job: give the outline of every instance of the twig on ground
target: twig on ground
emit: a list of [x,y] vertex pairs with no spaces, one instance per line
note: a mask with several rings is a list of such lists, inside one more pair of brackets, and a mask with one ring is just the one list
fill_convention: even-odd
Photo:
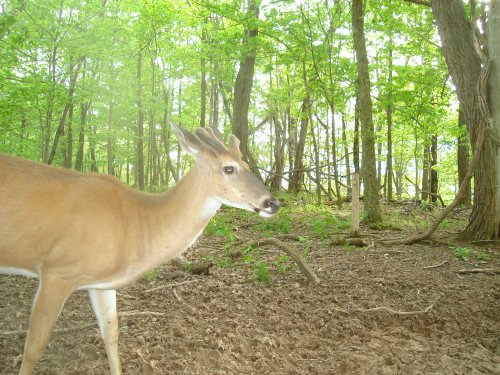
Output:
[[471,273],[483,273],[500,274],[500,269],[490,268],[475,268],[473,269],[462,269],[458,271],[456,272],[460,274]]
[[201,281],[198,279],[194,279],[196,280],[188,280],[181,282],[174,283],[163,285],[158,286],[150,289],[145,290],[142,292],[148,293],[156,291],[163,289],[170,288],[183,285]]
[[183,302],[182,298],[179,296],[175,288],[172,291],[174,295],[179,302]]
[[427,313],[432,309],[433,309],[439,298],[436,301],[422,310],[412,311],[402,311],[394,310],[391,308],[384,306],[367,309],[364,309],[358,308],[350,311],[365,313],[363,312],[370,312],[385,311],[391,313],[391,314],[407,316],[408,315],[418,315]]
[[440,267],[450,262],[448,261],[450,260],[446,260],[438,264],[428,266],[424,267],[422,267],[423,270],[430,269],[432,269]]

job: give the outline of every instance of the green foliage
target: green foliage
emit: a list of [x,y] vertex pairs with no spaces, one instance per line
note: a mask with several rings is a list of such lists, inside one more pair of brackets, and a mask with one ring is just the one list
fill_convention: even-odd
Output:
[[484,262],[489,262],[491,259],[491,254],[487,252],[483,251],[479,251],[472,249],[468,247],[454,247],[453,252],[454,256],[465,261],[469,261],[472,257],[479,261]]
[[[176,144],[170,135],[167,122],[175,122],[192,129],[199,124],[201,112],[200,98],[201,76],[207,79],[207,103],[216,98],[207,112],[226,136],[231,132],[231,120],[222,113],[230,113],[237,66],[247,51],[242,41],[245,28],[257,26],[260,31],[251,48],[257,48],[254,82],[249,112],[252,149],[259,167],[270,171],[274,163],[274,124],[291,123],[289,130],[297,131],[307,84],[312,101],[310,129],[317,135],[317,146],[324,174],[334,161],[331,152],[335,150],[342,185],[346,183],[345,147],[350,155],[354,138],[354,107],[356,67],[352,54],[350,2],[309,0],[306,6],[298,6],[292,1],[260,2],[260,19],[246,16],[245,1],[194,2],[171,0],[147,1],[75,1],[35,0],[27,2],[5,0],[0,15],[0,34],[3,43],[0,52],[0,151],[45,161],[66,103],[73,102],[73,115],[67,121],[56,155],[55,165],[74,165],[78,152],[78,140],[82,129],[82,169],[107,172],[108,158],[112,160],[115,175],[131,185],[136,184],[138,98],[146,115],[143,141],[146,169],[156,167],[156,179],[150,171],[147,191],[157,191],[172,183],[172,171],[186,169],[186,159],[176,156]],[[440,192],[445,199],[452,199],[456,184],[455,152],[458,133],[456,103],[442,54],[430,10],[405,3],[375,0],[367,4],[365,21],[372,88],[377,97],[373,112],[377,141],[381,143],[380,163],[386,162],[386,111],[388,103],[393,105],[393,159],[395,176],[421,175],[424,151],[433,135],[438,135]],[[271,232],[290,233],[293,229],[287,214],[258,228],[266,235]],[[83,58],[73,98],[69,98],[68,83],[75,63]],[[308,133],[304,157],[309,171],[314,158],[312,138]],[[342,116],[346,124],[344,140],[337,124],[337,133],[332,133],[331,119]],[[316,228],[320,236],[327,235],[327,227],[340,225],[329,220],[322,229],[319,223]],[[400,176],[401,191],[410,197],[412,187]],[[305,175],[304,185],[314,191],[313,172]],[[283,142],[284,160],[293,159],[289,143]],[[320,182],[325,188],[333,173],[329,170]],[[219,236],[228,236],[230,227],[219,226]],[[298,197],[307,205],[315,198],[307,194]],[[139,55],[142,59],[140,79],[138,73]],[[281,137],[292,140],[293,135],[284,133]],[[336,150],[331,149],[334,134]],[[343,186],[340,193],[348,195]]]
[[255,274],[258,281],[263,283],[267,285],[270,284],[271,278],[269,268],[267,261],[263,260],[256,262],[255,269]]
[[228,240],[233,240],[234,238],[233,230],[233,226],[227,222],[229,218],[225,215],[216,215],[211,218],[203,233],[208,236],[213,236],[226,238]]
[[313,233],[323,239],[330,237],[336,232],[340,231],[344,232],[348,231],[350,227],[350,223],[348,221],[336,218],[333,214],[326,212],[319,212],[312,220],[311,225],[311,229]]
[[281,208],[276,216],[268,220],[262,221],[257,225],[257,229],[264,234],[267,235],[279,233],[286,234],[290,233],[291,226],[292,220],[291,211],[286,208]]
[[143,277],[145,281],[150,282],[154,282],[160,279],[161,275],[161,269],[159,268],[157,268],[153,270],[145,273]]
[[473,250],[467,247],[456,247],[453,252],[455,257],[460,258],[465,261],[469,261],[468,260],[472,254]]

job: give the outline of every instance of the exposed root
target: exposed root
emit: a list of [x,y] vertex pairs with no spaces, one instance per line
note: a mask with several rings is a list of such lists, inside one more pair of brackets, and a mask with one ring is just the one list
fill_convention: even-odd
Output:
[[351,309],[347,309],[336,307],[332,307],[331,309],[338,312],[346,315],[350,315],[354,313],[362,313],[379,312],[381,311],[396,315],[406,316],[417,315],[425,314],[432,310],[439,299],[439,297],[436,301],[422,310],[410,311],[403,311],[395,310],[386,306],[383,306],[366,309],[358,308]]
[[490,268],[476,268],[472,269],[463,269],[456,272],[460,274],[473,273],[483,273],[496,274],[500,274],[500,269]]
[[264,239],[256,240],[248,242],[242,241],[239,243],[246,243],[247,246],[256,247],[268,246],[269,245],[276,247],[282,250],[290,256],[307,278],[310,283],[315,284],[319,284],[320,280],[317,276],[305,263],[295,250],[281,241],[280,241],[275,238],[268,238]]

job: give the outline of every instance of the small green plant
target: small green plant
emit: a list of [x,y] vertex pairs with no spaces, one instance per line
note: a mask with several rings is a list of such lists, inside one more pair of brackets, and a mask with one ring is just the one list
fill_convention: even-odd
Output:
[[278,271],[282,273],[286,272],[289,268],[289,259],[287,255],[283,254],[279,256],[278,259],[273,262],[274,265]]
[[271,279],[270,275],[269,268],[267,261],[263,260],[256,262],[255,269],[255,274],[257,278],[257,280],[267,285],[270,284],[270,279]]
[[215,215],[209,222],[207,226],[204,231],[205,235],[210,236],[224,237],[231,240],[234,236],[232,233],[231,225],[226,222],[225,216],[221,215]]
[[277,216],[272,219],[263,221],[257,225],[257,229],[261,232],[265,234],[269,234],[278,233],[286,234],[290,233],[291,225],[292,221],[290,213],[290,210],[285,209],[281,209],[277,215]]
[[350,225],[348,221],[336,218],[334,215],[328,212],[319,212],[312,221],[311,225],[311,229],[313,233],[323,239],[331,237],[332,232],[339,231],[345,231],[349,229]]
[[218,267],[221,268],[228,268],[232,266],[233,265],[233,261],[231,257],[224,257],[215,256],[207,258]]
[[155,269],[144,274],[144,278],[147,282],[151,282],[156,281],[160,278],[161,274],[161,270],[158,268]]
[[478,260],[482,261],[487,262],[491,260],[491,254],[484,252],[479,252],[475,254],[478,259]]
[[471,249],[467,247],[456,247],[454,250],[454,256],[458,258],[460,258],[465,261],[469,261],[468,260],[472,253],[472,249]]

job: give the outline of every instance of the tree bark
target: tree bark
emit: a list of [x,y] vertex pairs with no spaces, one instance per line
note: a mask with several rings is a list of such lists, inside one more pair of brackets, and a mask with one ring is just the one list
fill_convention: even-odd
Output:
[[[487,29],[488,35],[488,49],[491,60],[491,71],[488,82],[489,90],[489,96],[491,113],[495,126],[493,130],[497,135],[500,134],[500,37],[499,33],[500,27],[500,1],[496,0],[490,0],[489,6],[490,6]],[[496,153],[494,153],[494,170],[496,171],[494,183],[494,198],[495,204],[492,221],[492,230],[497,232],[492,235],[493,239],[498,239],[500,228],[500,152],[498,152],[498,144],[496,144]]]
[[144,111],[142,101],[142,55],[140,52],[137,57],[137,107],[138,111],[137,115],[136,142],[136,182],[140,190],[144,190],[145,186],[144,159]]
[[56,133],[50,153],[47,160],[47,164],[52,164],[58,147],[59,141],[64,132],[65,125],[67,116],[72,106],[72,103],[75,90],[76,83],[81,65],[83,61],[83,56],[75,65],[71,66],[70,71],[70,78],[67,101],[64,108]]
[[[459,129],[465,131],[458,136],[457,157],[458,181],[459,187],[465,179],[466,174],[469,163],[469,148],[468,141],[466,137],[465,126],[466,128],[463,112],[459,111],[458,123]],[[471,186],[470,181],[467,184],[466,190],[464,194],[464,198],[459,202],[459,205],[463,205],[467,207],[471,207]]]
[[431,145],[431,155],[430,178],[430,183],[431,201],[434,205],[437,201],[438,187],[438,172],[436,169],[437,163],[437,149],[438,145],[437,140],[437,136],[433,134]]
[[301,110],[301,114],[300,129],[299,138],[295,148],[293,168],[291,178],[289,182],[289,191],[293,193],[298,193],[301,189],[304,182],[304,169],[303,158],[309,121],[310,103],[310,98],[306,95],[302,103]]
[[[464,233],[468,237],[479,239],[498,238],[499,223],[495,216],[495,207],[498,207],[497,198],[497,192],[500,187],[494,185],[499,172],[494,168],[495,150],[490,133],[492,127],[487,99],[487,88],[480,84],[487,78],[487,71],[490,67],[489,61],[483,50],[475,47],[479,45],[474,23],[469,22],[462,0],[432,0],[431,5],[442,43],[444,56],[454,83],[461,108],[468,126],[471,144],[475,144],[478,135],[485,127],[488,131],[483,142],[478,164],[474,174],[474,199],[472,211],[467,228]],[[486,76],[481,75],[482,69]]]
[[352,21],[354,45],[357,61],[360,107],[360,119],[362,131],[362,170],[364,189],[364,209],[367,222],[377,222],[381,220],[377,179],[375,153],[375,137],[372,116],[372,104],[370,94],[370,87],[369,70],[364,32],[364,23],[363,0],[353,0],[352,5]]
[[[235,82],[234,91],[232,126],[233,134],[239,138],[240,142],[240,149],[244,159],[248,161],[248,138],[249,134],[248,123],[248,114],[251,92],[253,84],[256,54],[255,40],[258,34],[257,26],[250,28],[246,28],[243,40],[244,53],[240,61],[239,68]],[[254,20],[258,19],[259,13],[259,8],[256,0],[248,0],[247,5],[247,15],[250,20]]]

